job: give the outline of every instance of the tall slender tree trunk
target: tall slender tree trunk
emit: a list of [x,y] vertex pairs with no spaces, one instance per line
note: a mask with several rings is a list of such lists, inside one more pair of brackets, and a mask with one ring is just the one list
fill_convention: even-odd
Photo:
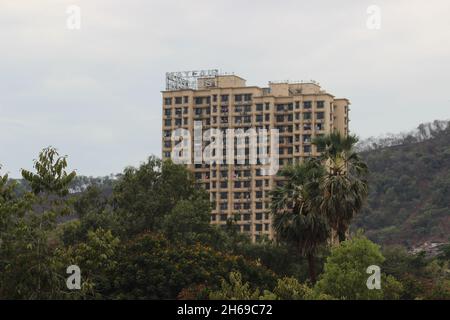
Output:
[[315,259],[314,254],[310,253],[307,254],[307,255],[309,270],[310,279],[313,285],[314,284],[316,283],[316,276]]
[[340,243],[347,240],[347,228],[345,226],[339,225],[337,230],[339,242]]

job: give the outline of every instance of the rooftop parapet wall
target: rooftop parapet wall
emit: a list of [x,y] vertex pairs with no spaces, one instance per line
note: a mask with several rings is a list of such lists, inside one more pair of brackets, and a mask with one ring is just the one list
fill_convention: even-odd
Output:
[[271,95],[278,97],[281,96],[304,95],[311,94],[321,94],[325,93],[318,84],[312,83],[294,83],[282,82],[278,83],[270,82],[269,85]]

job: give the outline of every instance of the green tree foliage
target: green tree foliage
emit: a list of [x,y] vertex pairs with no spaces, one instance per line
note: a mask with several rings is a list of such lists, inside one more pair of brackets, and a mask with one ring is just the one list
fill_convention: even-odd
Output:
[[424,296],[426,289],[423,276],[427,262],[424,255],[412,255],[408,253],[406,249],[400,246],[389,246],[384,248],[382,252],[385,259],[382,265],[382,269],[386,274],[394,277],[401,282],[405,289],[401,297],[403,299],[414,299]]
[[[307,258],[300,254],[296,248],[292,248],[292,246],[275,240],[267,240],[254,243],[248,242],[239,243],[237,246],[233,247],[233,252],[238,255],[242,255],[250,259],[259,261],[263,265],[272,270],[279,276],[284,277],[294,277],[303,282],[309,278],[309,271]],[[316,268],[317,273],[321,273],[323,264],[325,259],[328,254],[328,250],[325,246],[320,248],[316,254]]]
[[191,245],[171,242],[163,236],[147,233],[129,241],[121,251],[117,273],[113,276],[116,281],[116,289],[111,294],[117,298],[124,299],[175,299],[184,289],[203,285],[210,288],[218,287],[222,279],[234,270],[238,270],[242,273],[245,280],[250,282],[256,286],[271,286],[275,281],[275,276],[273,272],[257,264],[242,257],[219,252],[207,246],[199,244]]
[[100,228],[94,231],[89,231],[85,242],[79,243],[73,246],[58,248],[55,253],[61,257],[58,266],[62,275],[68,266],[75,265],[79,267],[82,273],[82,282],[80,291],[70,291],[66,290],[62,297],[69,299],[103,299],[108,298],[107,293],[111,291],[115,280],[112,276],[117,269],[118,261],[118,252],[121,248],[120,240],[112,234],[110,230],[104,230]]
[[450,261],[439,262],[439,261],[435,259],[425,267],[425,271],[429,278],[431,278],[433,284],[432,288],[428,294],[425,298],[430,299],[443,299],[450,300],[450,267]]
[[164,218],[162,225],[162,230],[169,240],[195,244],[196,242],[214,244],[219,240],[221,235],[217,229],[210,224],[210,213],[211,209],[209,200],[205,199],[200,199],[195,201],[181,200],[175,206]]
[[331,295],[339,299],[398,299],[403,289],[401,284],[394,277],[383,274],[381,280],[381,290],[368,290],[366,283],[369,276],[366,272],[367,268],[372,265],[381,266],[385,260],[378,246],[366,238],[361,236],[356,236],[355,238],[343,242],[338,246],[332,248],[331,254],[328,258],[325,264],[324,271],[316,285],[316,289],[320,292]]
[[[16,269],[18,266],[23,268],[19,262],[26,262],[26,259],[22,259],[22,255],[24,251],[26,252],[30,251],[23,239],[24,217],[25,213],[31,208],[31,200],[27,199],[18,198],[15,192],[16,183],[9,181],[7,174],[0,176],[0,299],[11,299],[15,298],[26,297],[26,293],[21,291],[27,289],[25,284],[18,282],[18,277],[22,272]],[[30,279],[26,279],[28,282]]]
[[48,147],[41,151],[37,160],[35,160],[34,167],[36,173],[23,169],[22,174],[23,178],[28,182],[31,187],[32,191],[35,195],[43,194],[50,195],[66,196],[69,192],[69,188],[70,184],[76,175],[75,171],[68,173],[66,172],[67,162],[67,156],[61,157],[56,149],[51,147]]
[[126,234],[136,234],[146,230],[154,231],[160,229],[164,221],[164,215],[172,211],[179,201],[184,200],[195,201],[198,199],[203,199],[208,195],[202,190],[197,190],[191,173],[183,166],[176,165],[169,161],[162,161],[154,157],[150,157],[147,162],[142,164],[139,168],[127,167],[114,188],[113,197],[113,204],[115,208],[120,214],[122,220],[127,229]]
[[62,240],[67,244],[74,244],[78,242],[86,240],[89,232],[97,230],[99,228],[110,230],[117,234],[120,233],[121,227],[118,215],[110,206],[108,198],[105,197],[99,187],[95,185],[91,185],[86,188],[86,190],[76,197],[74,201],[74,212],[77,219],[66,222],[62,226]]
[[[68,195],[68,188],[71,181],[75,176],[75,172],[66,173],[67,164],[66,157],[60,157],[56,149],[50,147],[43,150],[34,164],[36,174],[26,170],[22,170],[23,177],[30,185],[32,192],[24,196],[21,204],[22,208],[26,208],[25,212],[17,209],[17,204],[13,206],[13,216],[9,218],[9,226],[5,234],[8,249],[1,252],[2,268],[1,294],[9,298],[20,298],[37,299],[57,297],[61,289],[58,284],[60,280],[56,267],[56,261],[58,257],[54,255],[56,244],[55,233],[58,217],[67,213],[69,209],[64,197]],[[12,197],[7,195],[6,199],[11,206]]]
[[248,283],[243,283],[241,274],[238,272],[231,272],[229,276],[229,282],[222,280],[221,289],[210,293],[210,299],[213,300],[258,300],[260,297],[260,293],[259,288],[253,291]]
[[312,288],[305,284],[300,283],[296,278],[292,278],[284,277],[286,278],[279,279],[276,287],[274,288],[273,293],[277,300],[333,300],[334,298],[330,295],[323,294],[318,292]]
[[305,284],[301,284],[297,279],[286,277],[278,280],[276,285],[272,291],[268,290],[252,289],[249,283],[243,282],[241,274],[238,272],[231,272],[229,275],[229,281],[222,280],[221,287],[219,290],[211,292],[209,296],[211,300],[332,300],[334,297],[324,294],[318,293],[312,288]]

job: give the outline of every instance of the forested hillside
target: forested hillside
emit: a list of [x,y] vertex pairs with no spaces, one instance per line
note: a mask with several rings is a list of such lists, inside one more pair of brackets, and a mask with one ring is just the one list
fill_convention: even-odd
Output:
[[363,141],[361,145],[363,150],[362,156],[367,163],[370,171],[370,191],[368,203],[363,211],[354,221],[353,229],[362,228],[366,231],[366,235],[374,241],[383,244],[400,244],[410,247],[419,245],[427,241],[440,242],[448,242],[450,234],[450,129],[449,122],[440,122],[420,125],[416,132],[396,137],[392,136],[383,139]]

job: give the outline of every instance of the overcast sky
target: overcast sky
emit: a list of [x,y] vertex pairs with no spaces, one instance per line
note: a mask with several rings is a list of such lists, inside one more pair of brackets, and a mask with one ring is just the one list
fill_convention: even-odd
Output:
[[[249,85],[266,86],[269,80],[317,80],[329,93],[352,100],[350,130],[362,137],[410,130],[422,122],[450,118],[450,0],[331,1],[269,0],[244,1],[226,0],[70,0],[0,0],[0,163],[11,176],[18,177],[20,168],[30,168],[40,149],[49,145],[57,147],[61,153],[69,156],[69,165],[83,175],[104,175],[121,172],[125,166],[138,164],[151,154],[161,155],[161,95],[166,71],[216,68],[245,77]],[[67,9],[70,4],[81,7],[81,30],[67,29]],[[367,8],[374,4],[381,9],[381,29],[369,29]]]

